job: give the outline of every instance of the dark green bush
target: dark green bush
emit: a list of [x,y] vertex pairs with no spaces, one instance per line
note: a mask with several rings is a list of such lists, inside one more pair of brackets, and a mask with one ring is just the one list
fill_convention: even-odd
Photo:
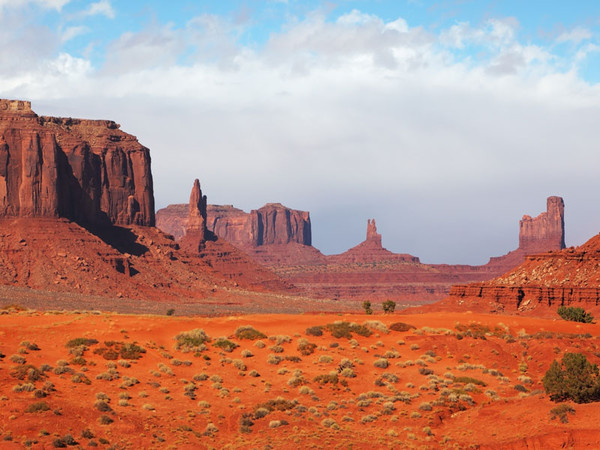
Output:
[[266,335],[250,326],[241,326],[235,330],[235,334],[236,338],[241,339],[246,339],[250,340],[263,339],[267,337]]
[[331,333],[333,337],[338,338],[343,338],[352,339],[352,332],[362,336],[367,337],[371,336],[372,332],[369,328],[363,325],[359,325],[355,323],[351,323],[343,321],[335,322],[331,324],[326,324],[326,329]]
[[577,403],[586,403],[600,401],[600,379],[598,366],[589,362],[584,354],[576,353],[566,353],[561,362],[554,360],[543,378],[543,383],[546,393],[550,395],[550,399],[554,401],[559,401],[572,400]]
[[592,323],[594,319],[592,315],[586,312],[583,308],[575,307],[568,307],[560,306],[557,311],[560,317],[565,320],[583,323]]
[[321,326],[314,326],[306,329],[305,333],[308,335],[313,336],[322,336],[323,332],[323,327]]
[[394,301],[390,300],[389,300],[382,303],[382,308],[385,314],[386,313],[393,313],[395,310],[396,304]]
[[364,310],[367,315],[371,315],[373,313],[372,306],[370,301],[364,301],[362,305],[362,306]]
[[214,347],[220,348],[228,352],[232,352],[235,348],[239,347],[239,345],[225,338],[218,338],[213,344]]
[[86,338],[77,338],[69,340],[66,344],[67,349],[68,348],[72,348],[82,346],[88,346],[93,345],[98,343],[98,340],[94,339]]

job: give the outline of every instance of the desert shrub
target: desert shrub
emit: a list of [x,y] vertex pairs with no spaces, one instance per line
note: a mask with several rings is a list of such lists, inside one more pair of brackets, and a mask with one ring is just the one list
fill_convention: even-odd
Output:
[[301,362],[302,360],[300,357],[292,355],[286,355],[285,358],[286,361],[295,362]]
[[520,384],[516,384],[514,387],[514,388],[516,391],[525,393],[528,392],[528,389],[524,386]]
[[108,403],[102,400],[99,400],[94,403],[94,407],[99,411],[104,412],[108,412],[112,410],[112,409],[108,404]]
[[323,327],[321,326],[312,326],[314,327],[310,327],[305,330],[305,333],[310,336],[322,336],[323,334]]
[[321,363],[329,363],[333,362],[333,358],[331,356],[327,355],[320,355],[318,359],[318,362]]
[[20,380],[26,380],[32,382],[37,381],[45,377],[44,373],[34,366],[35,365],[28,364],[24,365],[18,366],[12,370],[11,375],[13,377]]
[[10,357],[10,361],[16,364],[25,364],[26,360],[25,358],[19,355],[15,354]]
[[592,315],[586,312],[583,308],[577,307],[570,307],[560,306],[557,311],[558,315],[564,320],[577,322],[584,323],[592,323],[594,319]]
[[108,425],[114,422],[114,420],[110,417],[107,415],[101,415],[98,420],[98,422],[102,425]]
[[370,301],[364,301],[362,305],[363,308],[365,312],[365,314],[370,315],[373,313],[372,306]]
[[92,439],[94,438],[94,434],[91,430],[87,429],[84,429],[81,433],[81,437],[85,438],[86,439]]
[[333,372],[334,373],[326,374],[322,374],[317,376],[312,380],[315,382],[322,385],[327,384],[337,385],[339,381],[339,379],[337,373]]
[[300,339],[299,339],[297,348],[303,356],[307,356],[313,353],[317,347],[317,345],[313,343],[311,343],[307,340],[302,338]]
[[269,354],[267,360],[267,361],[269,364],[278,365],[282,360],[283,362],[283,358],[277,355],[271,354]]
[[478,379],[466,376],[462,376],[460,377],[456,377],[454,378],[454,382],[458,383],[467,384],[472,384],[485,387],[486,383]]
[[194,351],[196,352],[205,350],[204,344],[210,341],[210,337],[201,329],[196,329],[184,332],[183,332],[175,336],[176,344],[176,349],[181,350],[185,352]]
[[352,333],[355,333],[361,336],[368,337],[372,335],[371,331],[368,327],[354,323],[347,322],[343,321],[338,321],[326,325],[325,328],[331,333],[333,337],[338,338],[343,338],[352,339]]
[[72,348],[82,346],[90,346],[98,343],[98,340],[94,339],[86,338],[81,338],[83,337],[79,338],[75,338],[68,341],[65,345],[68,348]]
[[235,348],[239,347],[239,345],[223,337],[218,338],[214,341],[213,346],[221,349],[227,352],[232,352]]
[[274,345],[276,346],[272,346],[268,349],[274,353],[282,353],[284,352],[284,348],[280,345]]
[[236,338],[241,339],[246,339],[250,340],[263,339],[267,337],[266,335],[259,331],[255,329],[251,326],[247,325],[248,326],[243,326],[239,327],[235,330],[235,334]]
[[375,330],[382,333],[389,333],[389,329],[388,328],[385,324],[380,321],[374,320],[367,320],[369,321],[365,321],[363,325],[373,330]]
[[558,417],[562,423],[568,423],[567,413],[571,414],[575,414],[575,409],[569,405],[565,404],[562,404],[550,410],[551,420],[553,420]]
[[136,360],[141,358],[143,354],[147,352],[143,347],[139,346],[134,343],[126,343],[120,346],[120,355],[122,359],[127,360]]
[[168,310],[167,308],[166,314],[167,316],[171,316],[174,315],[175,311],[175,309],[173,308],[169,308]]
[[577,403],[586,403],[600,401],[600,378],[598,366],[590,363],[584,355],[579,353],[565,353],[561,362],[553,361],[550,367],[542,379],[545,392],[550,395],[551,400],[558,401],[572,400]]
[[296,405],[296,401],[292,401],[285,399],[282,397],[278,397],[275,399],[269,400],[266,402],[260,404],[255,407],[255,416],[258,411],[262,408],[266,409],[268,412],[277,411],[284,411],[293,409]]
[[25,410],[26,413],[37,413],[46,411],[50,410],[50,408],[48,404],[44,401],[43,402],[39,402],[28,405]]
[[386,313],[393,313],[395,310],[396,304],[394,301],[390,300],[389,300],[382,303],[382,308],[385,314]]
[[389,362],[387,359],[383,358],[378,358],[380,359],[375,360],[373,364],[375,367],[384,369],[388,367],[389,366]]
[[253,354],[250,350],[246,349],[245,349],[241,351],[241,356],[245,358],[249,358],[254,356]]

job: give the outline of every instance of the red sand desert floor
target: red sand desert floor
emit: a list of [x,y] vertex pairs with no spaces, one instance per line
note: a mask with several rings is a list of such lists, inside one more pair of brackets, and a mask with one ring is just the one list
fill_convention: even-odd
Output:
[[[106,448],[467,448],[600,448],[600,404],[576,405],[564,424],[550,412],[556,406],[543,391],[541,380],[550,363],[568,351],[584,353],[593,363],[600,361],[600,325],[523,317],[456,313],[409,315],[255,315],[213,318],[24,311],[10,310],[0,316],[0,412],[0,448],[52,448],[63,445]],[[200,328],[210,340],[196,348],[176,348],[176,335]],[[326,325],[341,321],[357,324],[349,337],[334,337]],[[249,325],[266,337],[242,340],[238,328]],[[414,326],[406,331],[392,331],[398,322]]]

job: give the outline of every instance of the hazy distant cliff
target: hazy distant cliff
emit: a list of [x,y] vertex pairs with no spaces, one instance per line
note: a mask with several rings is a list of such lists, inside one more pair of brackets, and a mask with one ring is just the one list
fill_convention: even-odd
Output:
[[[305,245],[311,245],[311,226],[309,212],[294,210],[277,203],[271,203],[247,213],[230,205],[207,205],[207,229],[222,238],[236,245],[243,246],[257,246],[294,243]],[[188,206],[176,204],[157,211],[157,226],[167,233],[174,235],[177,240],[185,234]]]

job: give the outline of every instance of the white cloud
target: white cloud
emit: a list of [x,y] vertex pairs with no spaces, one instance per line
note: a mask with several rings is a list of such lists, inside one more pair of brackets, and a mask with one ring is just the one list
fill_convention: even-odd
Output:
[[593,37],[592,33],[589,29],[579,26],[569,31],[566,31],[562,33],[556,38],[556,42],[559,43],[572,42],[570,43],[578,44],[585,40],[589,40]]
[[61,38],[61,42],[66,42],[76,37],[87,33],[91,30],[86,26],[71,26],[66,28],[62,32]]
[[55,9],[59,11],[67,4],[72,0],[0,0],[0,10],[4,8],[10,8],[15,9],[24,7],[32,4],[40,6],[47,9]]
[[[246,48],[235,43],[241,29],[215,16],[199,16],[181,27],[154,24],[141,31],[125,33],[108,47],[106,65],[94,70],[88,60],[44,50],[37,57],[45,63],[27,65],[22,72],[0,71],[0,95],[32,99],[38,113],[115,119],[152,150],[157,206],[186,200],[191,180],[199,176],[211,203],[233,203],[248,210],[273,200],[312,211],[315,243],[327,252],[342,251],[362,239],[365,217],[376,217],[388,248],[421,256],[424,261],[457,262],[484,262],[487,257],[516,247],[516,222],[523,213],[535,215],[542,209],[546,195],[565,195],[570,241],[577,244],[600,228],[600,214],[590,210],[589,203],[576,200],[600,191],[597,123],[600,119],[600,87],[585,82],[570,68],[577,55],[557,56],[548,48],[520,43],[515,20],[491,20],[477,27],[462,22],[437,34],[409,25],[401,18],[391,22],[355,11],[333,23],[318,13],[305,20],[288,23],[281,32],[272,35],[264,49]],[[334,213],[360,225],[357,238],[339,232],[342,222],[327,221]],[[480,45],[487,51],[483,58],[455,56],[452,49]],[[11,54],[0,51],[0,63],[14,59],[36,44],[32,41]],[[598,49],[584,46],[577,50],[589,53]]]
[[115,12],[109,0],[101,0],[90,4],[88,8],[82,12],[82,16],[87,16],[102,15],[110,19],[115,19]]

